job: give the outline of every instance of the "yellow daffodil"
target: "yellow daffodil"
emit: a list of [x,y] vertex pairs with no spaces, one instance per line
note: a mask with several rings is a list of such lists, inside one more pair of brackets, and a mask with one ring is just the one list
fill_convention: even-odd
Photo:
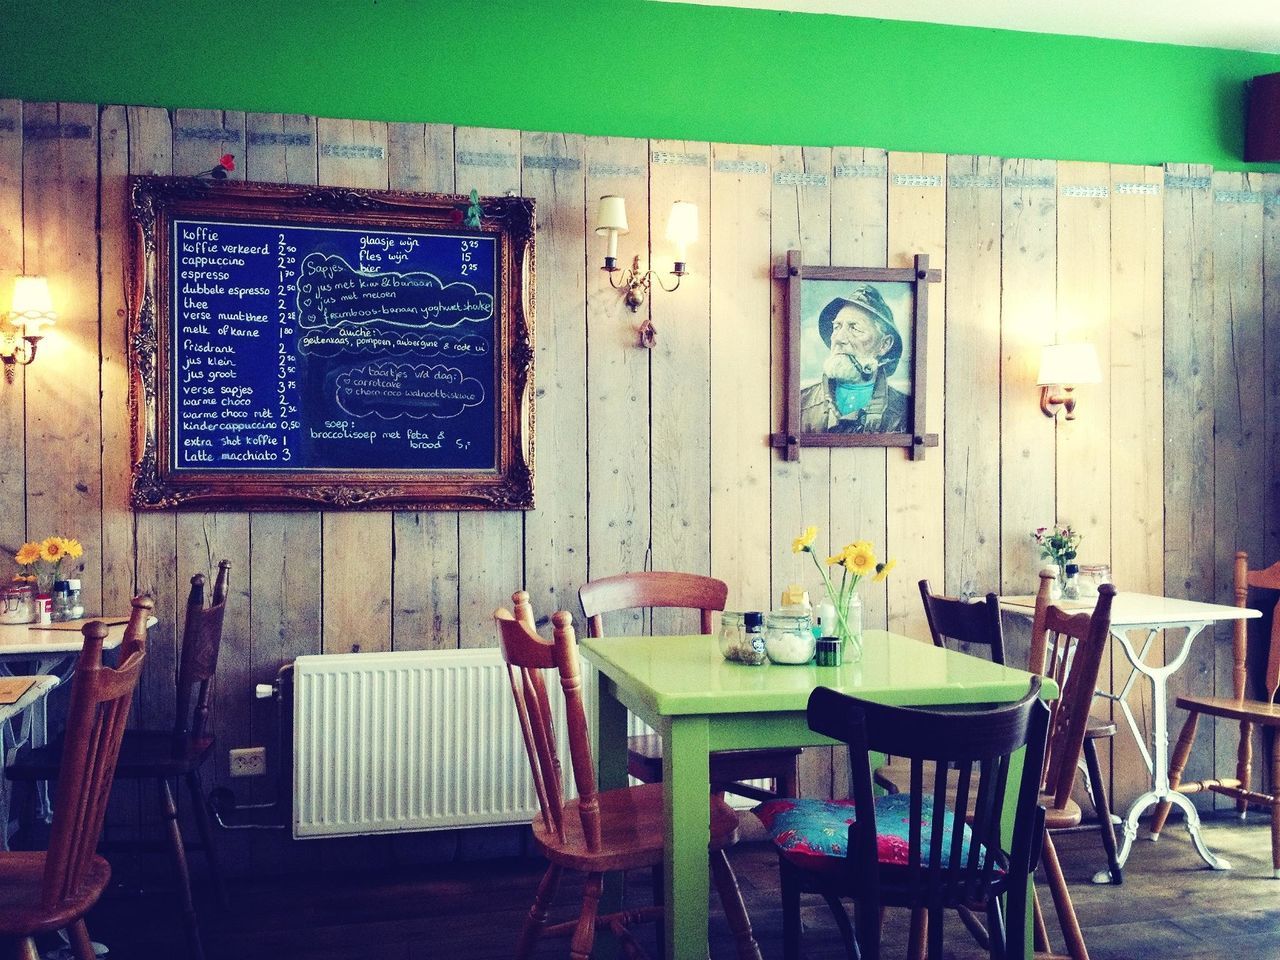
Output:
[[59,537],[48,537],[39,546],[41,559],[50,564],[57,564],[66,554],[65,541]]
[[792,547],[793,553],[807,552],[811,550],[811,546],[818,534],[818,528],[815,526],[808,526],[802,535],[794,540]]
[[897,562],[896,559],[890,559],[877,565],[873,582],[882,582],[894,568]]
[[844,566],[849,573],[859,576],[865,576],[873,572],[876,567],[876,561],[875,554],[865,544],[855,544],[852,549],[846,552]]
[[15,560],[19,565],[28,566],[40,559],[41,555],[40,543],[27,542],[20,547],[15,556]]

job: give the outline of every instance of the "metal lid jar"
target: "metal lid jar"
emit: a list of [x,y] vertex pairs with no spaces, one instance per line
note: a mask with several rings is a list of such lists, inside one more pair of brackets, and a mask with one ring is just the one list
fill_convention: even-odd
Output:
[[765,619],[765,651],[770,661],[776,664],[805,664],[812,660],[815,654],[816,642],[812,632],[810,615],[806,613],[788,610],[770,612]]
[[0,586],[0,624],[20,624],[31,623],[35,618],[34,591],[31,583],[21,582],[14,582]]

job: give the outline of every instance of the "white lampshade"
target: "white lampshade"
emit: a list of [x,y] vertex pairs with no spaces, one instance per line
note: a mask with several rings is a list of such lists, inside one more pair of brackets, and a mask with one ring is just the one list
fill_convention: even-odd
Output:
[[1075,385],[1101,382],[1101,372],[1095,347],[1089,343],[1043,345],[1037,385]]
[[611,231],[615,231],[620,234],[625,234],[629,232],[629,228],[626,215],[624,198],[620,196],[606,195],[599,198],[595,231],[599,235],[604,235]]
[[675,244],[680,255],[677,259],[684,260],[684,254],[690,244],[696,242],[698,235],[698,209],[695,203],[680,200],[673,203],[667,227],[667,239]]
[[47,278],[43,276],[15,276],[11,307],[7,316],[14,326],[22,327],[27,336],[39,336],[41,327],[46,324],[52,324],[56,319]]

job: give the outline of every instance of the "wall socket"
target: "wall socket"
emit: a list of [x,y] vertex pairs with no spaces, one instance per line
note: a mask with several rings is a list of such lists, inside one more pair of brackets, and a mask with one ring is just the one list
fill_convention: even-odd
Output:
[[250,747],[233,749],[229,750],[230,777],[252,777],[266,775],[267,769],[266,747]]

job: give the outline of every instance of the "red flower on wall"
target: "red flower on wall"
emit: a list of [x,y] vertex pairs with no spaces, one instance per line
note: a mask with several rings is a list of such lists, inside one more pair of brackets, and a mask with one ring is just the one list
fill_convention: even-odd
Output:
[[233,154],[228,153],[222,155],[219,159],[217,164],[211,169],[198,174],[198,176],[207,177],[218,180],[226,179],[228,171],[234,171],[235,167],[235,159]]

